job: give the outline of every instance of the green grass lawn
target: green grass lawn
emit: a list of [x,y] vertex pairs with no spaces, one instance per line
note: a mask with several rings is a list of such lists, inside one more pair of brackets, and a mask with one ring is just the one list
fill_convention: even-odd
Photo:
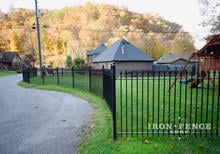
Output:
[[[117,140],[113,142],[112,135],[112,119],[111,114],[105,102],[101,98],[89,93],[85,90],[81,90],[78,88],[73,89],[71,85],[71,78],[65,80],[68,86],[58,86],[50,85],[56,83],[56,79],[51,77],[45,80],[45,85],[42,85],[42,80],[37,77],[31,80],[31,84],[26,84],[22,82],[20,84],[26,87],[60,91],[65,92],[84,99],[91,103],[94,109],[93,120],[87,131],[84,139],[80,149],[80,153],[91,154],[103,153],[110,154],[108,153],[114,154],[129,153],[133,154],[152,153],[188,153],[205,153],[220,153],[220,141],[219,137],[197,137],[185,135],[180,137],[171,135],[172,136],[146,136],[146,135],[142,138],[140,134],[138,137],[135,134],[134,137],[129,136],[126,138],[124,134],[123,137],[118,136]],[[159,96],[161,101],[156,100],[160,94],[157,89],[152,90],[152,85],[148,88],[144,86],[144,99],[142,99],[141,91],[143,83],[134,81],[133,85],[134,89],[128,93],[129,98],[133,92],[133,98],[134,102],[133,107],[142,108],[142,106],[136,106],[138,101],[138,104],[142,104],[142,100],[148,103],[147,98],[151,101],[155,100],[155,116],[157,122],[157,117],[158,113],[157,111],[159,102],[159,107],[163,112],[159,114],[166,113],[165,118],[168,113],[167,108],[168,102],[167,98],[163,102],[163,96]],[[124,91],[120,92],[120,88],[119,80],[117,80],[117,101],[118,109],[122,106],[126,105],[126,100],[123,96],[122,100],[118,97],[121,92],[124,97]],[[201,108],[198,108],[202,97],[206,98],[203,92],[204,97],[199,91],[196,95],[200,95],[199,100],[195,100],[193,96],[192,99],[193,99],[192,103],[197,102],[197,109],[201,111]],[[133,118],[138,120],[141,125],[142,111],[141,109],[138,113],[136,112],[133,113]],[[87,77],[79,77],[77,82],[85,86],[88,82]],[[117,130],[120,131],[121,127],[120,117],[121,113],[117,109]],[[188,88],[185,94],[185,90],[181,95],[181,97],[188,96],[191,92]],[[179,107],[178,105],[180,100],[184,104],[185,102],[180,99],[179,95],[176,100],[178,100],[176,104],[177,112]],[[153,107],[149,104],[150,114],[152,114]],[[190,96],[187,100],[187,109],[189,106],[190,101]],[[193,108],[191,114],[195,113],[195,104],[193,104]],[[147,89],[149,89],[149,99],[147,96]],[[170,104],[172,110],[174,108],[174,104]],[[125,115],[126,111],[122,110],[122,115]],[[125,86],[125,81],[123,81],[121,86]],[[166,87],[160,87],[161,90],[168,88]],[[123,126],[127,123],[124,120],[122,124]],[[193,122],[195,120],[194,116],[191,116]],[[141,128],[137,124],[138,132]],[[179,116],[179,111],[174,114]],[[130,83],[127,83],[129,88],[131,87]],[[155,97],[154,99],[152,93],[155,93]],[[159,84],[158,82],[154,82],[155,85]],[[145,109],[147,107],[145,102],[144,107]],[[171,99],[174,100],[173,93]],[[166,107],[162,106],[165,102]],[[178,84],[176,89],[180,88]],[[128,110],[132,109],[130,105]],[[138,91],[138,95],[136,95],[136,91]],[[174,116],[173,111],[171,117]],[[187,114],[187,118],[191,117]],[[149,122],[152,122],[151,119],[150,117]],[[209,95],[212,95],[211,90]],[[205,106],[204,108],[203,108],[206,113]],[[169,120],[168,117],[165,121]],[[131,113],[130,115],[127,117],[131,117]],[[147,122],[144,120],[144,124]],[[137,128],[134,126],[134,130]],[[136,123],[135,119],[133,122]],[[185,87],[181,87],[182,89]],[[184,117],[184,113],[182,113]],[[134,116],[139,115],[136,117]]]
[[0,77],[12,75],[15,75],[17,73],[14,71],[0,71]]
[[[89,78],[88,74],[80,75],[81,74],[76,74],[75,73],[74,78],[69,74],[65,74],[64,76],[59,75],[61,76],[57,77],[56,75],[52,76],[44,76],[44,84],[47,85],[58,85],[58,84],[63,87],[69,88],[73,88],[82,90],[88,92],[89,90]],[[102,97],[102,77],[100,76],[93,76],[92,74],[91,79],[91,85],[90,89],[92,93],[98,96]],[[33,84],[43,84],[43,79],[39,77],[34,77],[36,78],[31,78],[31,81],[29,81]],[[74,79],[74,83],[73,81]]]

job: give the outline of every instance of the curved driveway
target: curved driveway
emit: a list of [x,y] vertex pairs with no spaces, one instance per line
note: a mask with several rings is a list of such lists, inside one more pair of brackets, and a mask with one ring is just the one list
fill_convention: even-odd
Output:
[[68,154],[77,153],[83,134],[83,127],[88,126],[91,120],[92,112],[90,104],[83,100],[64,93],[54,92],[42,90],[27,89],[17,86],[18,81],[22,80],[21,75],[14,75],[16,76],[2,77],[0,79],[0,153],[3,154]]

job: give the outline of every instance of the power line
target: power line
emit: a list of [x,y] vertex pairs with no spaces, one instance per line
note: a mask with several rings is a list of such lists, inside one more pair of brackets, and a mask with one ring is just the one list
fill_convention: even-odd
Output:
[[[63,30],[74,31],[82,31],[99,32],[105,32],[120,33],[124,32],[129,33],[127,32],[136,33],[153,34],[175,34],[179,33],[181,34],[188,33],[190,32],[180,31],[149,31],[145,32],[141,30],[129,30],[123,31],[110,29],[110,30],[103,29],[81,28],[76,28],[60,27],[52,27],[45,25],[40,26],[43,28],[50,29],[55,29],[59,30],[59,29]],[[10,28],[6,27],[2,28],[0,28],[0,30],[10,30],[17,29],[30,28],[31,30],[31,26],[13,26]]]

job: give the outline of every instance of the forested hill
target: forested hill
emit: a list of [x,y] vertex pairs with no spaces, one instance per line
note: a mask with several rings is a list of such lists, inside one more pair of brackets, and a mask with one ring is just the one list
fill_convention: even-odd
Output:
[[[78,57],[85,58],[86,51],[96,48],[100,43],[104,43],[108,46],[118,39],[123,37],[156,59],[163,54],[168,52],[181,53],[190,53],[194,51],[193,41],[191,36],[187,33],[180,31],[182,27],[175,23],[167,21],[161,17],[148,14],[142,14],[130,11],[126,8],[113,6],[105,4],[93,4],[89,2],[82,6],[74,7],[51,11],[45,10],[41,10],[41,27],[43,50],[44,60],[47,64],[50,63],[56,65],[63,65],[66,55],[70,55],[73,58]],[[36,29],[33,24],[35,23],[35,14],[34,10],[18,9],[12,9],[7,15],[0,11],[0,48],[6,50],[17,51],[22,55],[33,53],[38,58],[37,39]]]

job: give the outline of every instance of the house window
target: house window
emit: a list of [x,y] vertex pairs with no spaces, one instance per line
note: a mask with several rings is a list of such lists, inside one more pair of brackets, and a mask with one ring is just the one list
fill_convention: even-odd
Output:
[[0,52],[0,58],[4,57],[2,56],[2,52]]

